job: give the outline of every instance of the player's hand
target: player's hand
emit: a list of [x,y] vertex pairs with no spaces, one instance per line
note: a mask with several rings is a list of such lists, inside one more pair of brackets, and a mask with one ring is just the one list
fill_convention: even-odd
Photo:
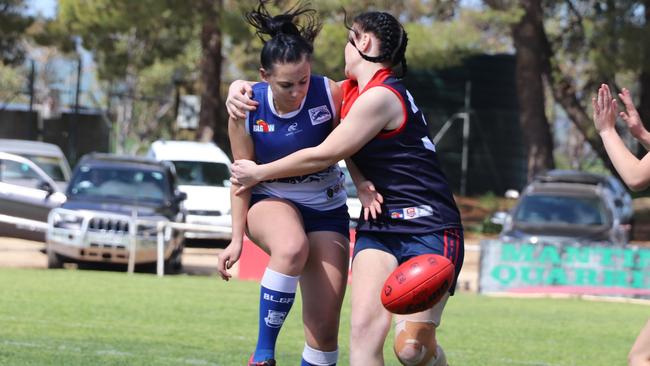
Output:
[[626,109],[626,111],[621,111],[619,114],[621,118],[625,121],[631,133],[635,138],[639,139],[643,136],[648,133],[644,126],[642,122],[639,114],[634,104],[629,89],[623,88],[621,93],[618,94]]
[[239,259],[241,254],[243,245],[242,241],[233,241],[218,255],[217,266],[217,270],[220,276],[223,280],[228,281],[232,276],[228,271]]
[[594,123],[595,127],[599,133],[614,129],[615,125],[618,108],[616,100],[612,98],[609,88],[606,84],[601,84],[601,87],[599,88],[597,97],[592,97],[593,115]]
[[253,94],[251,85],[249,82],[242,80],[236,80],[230,84],[227,98],[225,103],[229,116],[234,119],[246,119],[246,112],[252,111],[256,109],[258,102],[251,99]]
[[373,183],[369,180],[365,180],[356,187],[357,189],[359,199],[363,207],[364,220],[368,220],[369,216],[375,220],[380,213],[381,215],[381,205],[383,202],[383,197],[375,188]]
[[231,182],[234,184],[238,184],[241,186],[236,192],[236,194],[239,194],[259,183],[261,179],[258,178],[259,166],[255,162],[248,160],[237,160],[232,164],[231,171],[232,175]]

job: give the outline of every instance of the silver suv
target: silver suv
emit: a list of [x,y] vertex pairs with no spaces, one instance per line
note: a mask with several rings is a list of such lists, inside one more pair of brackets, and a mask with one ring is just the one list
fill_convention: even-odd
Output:
[[525,188],[519,200],[505,220],[500,237],[504,241],[551,242],[594,242],[627,243],[629,239],[629,226],[622,224],[622,218],[617,210],[616,198],[611,190],[599,184],[569,182],[552,180],[536,179]]

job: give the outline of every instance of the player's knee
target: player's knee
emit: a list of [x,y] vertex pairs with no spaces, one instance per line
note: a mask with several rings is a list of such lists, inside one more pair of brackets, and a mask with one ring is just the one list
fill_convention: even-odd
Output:
[[305,263],[309,254],[309,249],[308,242],[297,239],[287,242],[287,243],[274,251],[273,255],[281,257],[286,261],[294,264]]
[[435,337],[435,325],[430,322],[423,322],[401,321],[396,326],[396,336],[394,346],[394,350],[397,357],[402,364],[408,366],[431,366],[446,365],[446,361],[442,360],[443,355],[437,344]]

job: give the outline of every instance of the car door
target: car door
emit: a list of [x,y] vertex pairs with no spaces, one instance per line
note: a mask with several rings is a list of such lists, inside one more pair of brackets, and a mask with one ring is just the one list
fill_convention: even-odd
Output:
[[46,222],[49,211],[53,208],[61,205],[65,200],[65,196],[57,187],[56,183],[35,164],[28,159],[12,154],[0,153],[0,214],[8,216]]

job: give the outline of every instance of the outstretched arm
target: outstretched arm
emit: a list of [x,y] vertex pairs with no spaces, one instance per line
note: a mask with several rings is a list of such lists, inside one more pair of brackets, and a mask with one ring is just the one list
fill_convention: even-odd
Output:
[[318,146],[297,151],[286,157],[264,165],[257,165],[251,161],[236,161],[233,165],[233,174],[238,181],[247,187],[263,180],[302,175],[322,170],[355,153],[390,123],[394,121],[401,122],[404,117],[401,102],[393,92],[384,87],[375,87],[363,93],[357,100],[342,123],[332,131],[328,137]]
[[650,154],[647,154],[642,160],[637,159],[629,150],[625,145],[615,129],[615,123],[617,112],[617,104],[616,100],[612,98],[610,91],[607,85],[603,84],[599,89],[597,97],[592,98],[594,124],[600,135],[606,150],[615,168],[629,188],[634,191],[638,191],[646,188],[650,183]]

